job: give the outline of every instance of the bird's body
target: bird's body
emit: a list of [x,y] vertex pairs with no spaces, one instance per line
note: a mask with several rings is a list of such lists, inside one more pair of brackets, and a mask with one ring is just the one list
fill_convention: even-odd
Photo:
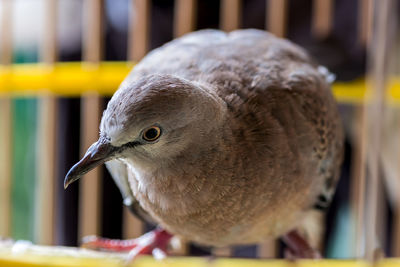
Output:
[[[220,246],[255,243],[284,234],[298,225],[306,214],[316,206],[324,206],[331,198],[338,178],[343,146],[343,136],[336,105],[327,78],[311,60],[305,51],[293,44],[262,31],[254,30],[239,30],[227,34],[220,31],[208,30],[190,34],[169,43],[147,55],[133,70],[110,101],[102,119],[101,135],[109,141],[113,147],[134,147],[113,154],[107,164],[126,201],[137,204],[142,213],[148,213],[153,220],[172,233],[204,245]],[[154,125],[162,130],[162,136],[154,143],[141,142],[139,137],[145,128]]]

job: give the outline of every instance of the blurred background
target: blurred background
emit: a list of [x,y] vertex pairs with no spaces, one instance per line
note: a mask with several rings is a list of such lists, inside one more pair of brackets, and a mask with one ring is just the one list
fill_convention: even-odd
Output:
[[[229,31],[239,28],[252,28],[265,29],[281,37],[285,37],[307,49],[316,61],[337,75],[333,90],[338,100],[346,132],[346,152],[342,175],[334,201],[322,223],[325,228],[323,247],[326,257],[341,258],[363,257],[379,250],[387,256],[400,256],[400,153],[400,113],[400,32],[399,27],[400,1],[396,0],[155,0],[0,0],[0,237],[30,240],[38,244],[77,246],[83,236],[94,234],[112,238],[133,238],[149,230],[123,207],[120,193],[104,167],[99,168],[64,191],[63,184],[64,176],[68,170],[97,138],[100,115],[110,97],[134,63],[140,60],[148,51],[188,32],[206,28],[217,28]],[[245,246],[215,250],[184,243],[177,254],[205,255],[210,254],[244,257],[274,257],[283,255],[280,241],[267,241],[259,246]]]

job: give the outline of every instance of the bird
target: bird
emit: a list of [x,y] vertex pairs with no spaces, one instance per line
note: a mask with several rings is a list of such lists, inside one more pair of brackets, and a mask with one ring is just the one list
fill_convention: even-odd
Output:
[[343,155],[343,131],[337,105],[331,90],[333,76],[325,67],[319,66],[302,47],[262,30],[249,29],[226,32],[208,29],[190,33],[173,40],[150,52],[135,66],[109,101],[101,119],[99,139],[87,151],[83,158],[69,170],[64,181],[65,188],[95,167],[105,163],[121,193],[125,203],[139,218],[160,226],[145,238],[153,240],[139,250],[140,239],[117,243],[98,238],[92,241],[92,245],[112,250],[111,242],[119,248],[137,249],[135,253],[148,253],[157,248],[164,250],[171,236],[178,236],[201,245],[216,247],[257,243],[282,236],[292,254],[302,257],[312,257],[319,254],[296,230],[311,211],[326,209],[332,199],[339,176]]

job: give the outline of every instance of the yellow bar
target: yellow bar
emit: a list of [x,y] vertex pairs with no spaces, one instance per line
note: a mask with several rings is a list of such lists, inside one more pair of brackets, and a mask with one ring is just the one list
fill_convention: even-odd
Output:
[[[127,265],[125,261],[127,254],[123,255],[118,253],[99,252],[76,248],[68,247],[53,247],[37,246],[33,245],[18,250],[11,247],[0,249],[0,266],[5,267],[39,267],[43,266],[52,267],[89,267],[93,266],[102,267],[125,267],[129,266],[142,267],[155,267],[159,266],[166,267],[237,267],[245,266],[252,267],[354,267],[372,267],[373,265],[361,260],[335,260],[331,259],[315,260],[307,260],[291,261],[279,259],[268,260],[252,259],[217,258],[213,259],[205,257],[168,257],[162,260],[156,260],[150,256],[141,256],[132,263]],[[384,267],[398,266],[399,260],[388,260],[384,259],[374,265]]]
[[125,62],[104,62],[99,65],[95,64],[76,62],[69,62],[67,63],[56,63],[54,67],[44,64],[15,64],[10,67],[0,66],[0,93],[10,93],[14,95],[36,95],[49,90],[56,94],[64,96],[77,96],[94,90],[103,95],[112,95],[115,91],[120,83],[127,75],[134,64]]
[[40,267],[44,266],[51,267],[89,267],[93,266],[102,267],[125,267],[129,266],[142,267],[155,267],[159,266],[168,267],[207,267],[239,267],[243,266],[254,267],[350,267],[391,267],[400,266],[400,258],[384,258],[372,263],[362,260],[329,259],[315,260],[303,260],[293,261],[278,259],[267,260],[253,259],[223,258],[195,257],[167,257],[166,259],[159,261],[150,256],[142,256],[137,259],[131,264],[127,265],[125,261],[127,254],[95,251],[74,247],[50,246],[43,246],[30,244],[23,241],[19,243],[15,243],[6,241],[0,241],[0,267]]
[[[99,65],[82,62],[65,62],[57,63],[53,67],[45,64],[38,63],[32,64],[16,64],[9,66],[0,65],[0,94],[25,95],[31,96],[50,91],[58,95],[65,96],[78,96],[88,92],[98,92],[99,94],[109,96],[113,94],[123,80],[128,74],[134,65],[132,62],[101,62]],[[333,92],[338,101],[344,103],[362,103],[366,92],[366,83],[364,79],[359,79],[349,82],[336,82],[333,86]],[[388,99],[389,103],[400,104],[400,77],[393,77],[389,82]]]
[[347,82],[335,82],[332,87],[335,96],[338,101],[344,103],[362,103],[364,99],[366,87],[366,84],[364,79],[358,79],[353,81]]

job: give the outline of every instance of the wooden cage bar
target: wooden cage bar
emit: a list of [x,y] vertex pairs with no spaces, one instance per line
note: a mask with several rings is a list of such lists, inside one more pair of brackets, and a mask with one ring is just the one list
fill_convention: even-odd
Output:
[[[176,0],[174,8],[174,38],[177,38],[187,33],[194,31],[196,27],[196,16],[197,0]],[[175,249],[173,253],[177,255],[188,255],[188,243],[184,240],[180,240],[180,247]]]
[[220,28],[225,31],[231,31],[237,29],[241,27],[241,0],[221,0],[220,15]]
[[43,24],[44,30],[42,47],[41,56],[41,61],[47,64],[51,67],[57,62],[58,58],[57,30],[58,28],[58,6],[59,0],[45,0],[44,25]]
[[258,245],[257,249],[257,254],[259,258],[264,258],[262,259],[269,258],[276,258],[278,255],[278,245],[276,240],[267,240],[259,244]]
[[353,215],[354,220],[352,223],[352,232],[355,234],[351,237],[354,239],[354,245],[352,253],[354,257],[362,258],[363,252],[363,237],[364,231],[363,227],[364,209],[365,183],[365,169],[363,165],[365,161],[365,149],[367,140],[363,133],[367,132],[364,113],[365,113],[364,105],[356,108],[354,118],[356,124],[353,142],[353,150],[351,170],[350,197],[351,212]]
[[13,1],[11,0],[3,0],[0,2],[2,6],[1,20],[2,18],[1,25],[1,48],[0,54],[1,60],[1,64],[8,65],[12,63],[12,27]]
[[[220,21],[219,23],[221,30],[230,32],[239,28],[241,23],[241,12],[242,14],[241,5],[241,0],[221,0],[220,11]],[[220,248],[214,248],[212,252],[215,256],[223,257],[227,257],[231,256],[233,252],[231,247],[222,247]]]
[[175,4],[174,23],[174,38],[179,37],[187,33],[195,30],[196,14],[197,0],[176,0]]
[[[0,176],[0,236],[11,236],[11,188],[12,166],[11,162],[12,156],[12,134],[11,130],[12,120],[12,102],[10,97],[4,94],[0,96]],[[2,0],[0,3],[2,6],[0,39],[2,43],[1,48],[1,64],[8,65],[12,63],[12,22],[13,0]]]
[[[365,223],[365,213],[366,177],[366,170],[365,165],[367,161],[367,152],[368,140],[367,133],[368,129],[367,112],[365,104],[366,100],[363,105],[356,108],[354,119],[356,123],[359,122],[358,128],[356,126],[355,140],[353,140],[353,151],[351,171],[350,198],[350,203],[353,216],[354,219],[352,227],[354,243],[353,253],[356,258],[364,258],[366,248],[364,239],[366,234]],[[373,12],[372,8],[373,4],[373,0],[361,0],[358,5],[358,30],[360,43],[366,47],[370,47],[371,38],[372,34]]]
[[[393,229],[394,233],[394,237],[391,243],[393,256],[396,257],[400,257],[400,198],[398,194],[397,196],[395,206],[394,219],[393,221],[394,225]],[[397,64],[395,64],[395,73],[396,75],[400,75],[400,33],[398,30],[397,32],[397,40],[395,46],[395,50],[397,54],[395,55],[394,59]],[[397,14],[397,23],[396,27],[398,28],[400,25],[400,14]],[[400,184],[399,182],[396,188],[397,192],[400,192]],[[397,174],[399,174],[400,172],[400,165],[398,165],[397,170]],[[399,9],[400,3],[397,3]],[[398,147],[399,152],[400,151],[400,147]],[[397,112],[399,112],[398,109]]]
[[[394,223],[393,232],[393,238],[391,243],[393,256],[396,257],[400,257],[400,198],[398,194],[395,199],[396,201],[394,209],[394,216],[393,225]],[[400,33],[398,30],[397,32],[397,40],[395,44],[395,50],[397,54],[395,55],[394,60],[396,63],[394,67],[395,74],[398,75],[400,74]],[[400,14],[397,14],[397,24],[395,28],[400,26]],[[398,182],[396,188],[397,192],[400,192],[400,182]],[[400,173],[400,165],[398,165],[397,170],[397,175],[399,175]],[[400,3],[397,3],[398,7],[400,7]],[[399,112],[399,109],[394,112]],[[399,152],[400,151],[400,147],[398,147]]]
[[317,38],[324,38],[328,36],[332,30],[333,24],[334,4],[334,0],[315,0],[313,1],[312,24],[312,29],[313,35]]
[[[150,1],[146,0],[130,0],[130,15],[128,35],[128,60],[133,61],[138,61],[145,56],[148,50],[150,32],[149,34],[150,26]],[[123,238],[128,239],[137,237],[143,234],[144,223],[132,214],[127,207],[124,207],[123,212]]]
[[[266,19],[265,26],[267,30],[279,37],[283,37],[286,35],[287,21],[287,13],[288,5],[287,0],[266,0]],[[263,258],[276,258],[278,251],[278,245],[276,240],[267,240],[258,245],[257,251],[258,257]]]
[[362,0],[358,1],[358,3],[359,7],[358,8],[358,31],[360,43],[365,46],[368,46],[370,43],[372,35],[373,19],[373,6],[374,0]]
[[130,0],[130,18],[129,22],[128,43],[128,60],[138,61],[145,56],[148,51],[149,47],[150,17],[150,0]]
[[[56,134],[57,125],[57,99],[55,95],[51,93],[46,93],[39,99],[38,112],[38,132],[37,136],[39,149],[38,150],[39,157],[37,159],[38,172],[37,177],[37,187],[36,192],[37,210],[35,218],[35,240],[38,244],[53,245],[55,240],[55,209],[56,205],[55,192],[55,181],[57,164],[56,155],[57,133]],[[57,60],[57,10],[58,0],[45,0],[44,25],[44,32],[41,56],[41,61],[48,65],[49,69]]]
[[364,219],[365,225],[365,250],[367,259],[371,261],[375,259],[375,250],[379,246],[377,238],[377,231],[379,223],[378,212],[378,208],[379,192],[382,188],[381,177],[382,173],[380,161],[380,153],[382,149],[383,118],[384,118],[385,99],[387,87],[388,57],[390,50],[390,39],[388,25],[391,20],[390,11],[393,7],[393,0],[385,1],[376,1],[374,20],[376,20],[376,28],[372,33],[375,44],[370,50],[369,58],[371,69],[369,74],[371,75],[371,91],[373,98],[369,112],[364,114],[368,116],[369,132],[369,138],[368,146],[365,150],[367,153],[366,162],[368,166],[368,172],[366,187],[366,204],[365,202],[366,216]]
[[[220,11],[220,20],[219,24],[222,31],[232,31],[240,28],[241,20],[242,5],[241,0],[221,0]],[[223,247],[221,248],[214,248],[212,252],[214,256],[224,257],[228,257],[232,255],[232,248],[228,247]]]
[[267,6],[266,4],[267,11],[266,22],[266,26],[267,30],[279,37],[283,37],[286,36],[287,24],[287,17],[288,1],[286,0],[267,0]]
[[[100,235],[100,216],[101,176],[101,168],[96,168],[87,174],[80,181],[79,204],[79,221],[78,234],[80,238],[89,235]],[[84,0],[84,17],[86,24],[84,32],[83,44],[84,52],[83,56],[85,61],[92,64],[99,64],[102,56],[102,24],[103,0]],[[99,94],[95,91],[85,94],[81,100],[81,155],[83,156],[88,147],[98,139],[98,130],[100,119],[101,100]]]
[[[325,38],[331,33],[333,26],[334,0],[314,0],[312,4],[312,22],[311,26],[312,28],[312,34],[314,38],[321,39]],[[320,218],[314,218],[319,221],[317,222],[322,225],[324,222],[325,214],[320,214],[323,216]],[[323,249],[322,238],[319,243],[317,249],[322,250]]]

